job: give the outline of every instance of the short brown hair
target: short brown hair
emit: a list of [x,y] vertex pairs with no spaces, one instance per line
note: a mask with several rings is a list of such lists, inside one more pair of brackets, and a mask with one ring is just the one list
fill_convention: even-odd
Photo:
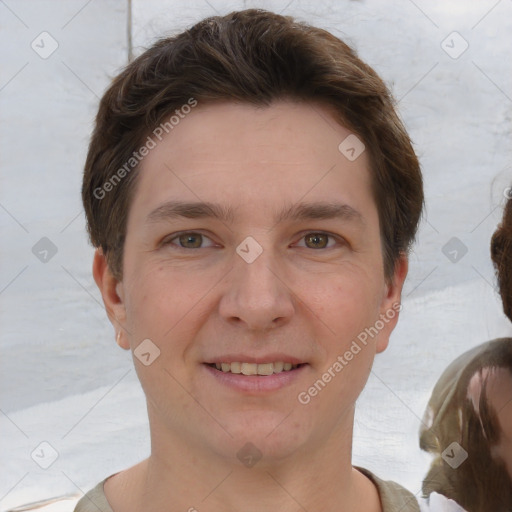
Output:
[[[491,257],[495,267],[504,312],[512,322],[512,199],[508,198],[505,208],[502,221],[494,233],[491,240]],[[510,187],[508,191],[512,190]]]
[[122,280],[122,260],[128,211],[136,183],[137,166],[125,167],[136,151],[163,120],[192,100],[202,104],[217,101],[241,102],[266,107],[279,98],[320,103],[329,106],[339,122],[357,135],[369,151],[372,176],[372,190],[379,214],[385,277],[391,277],[400,254],[407,252],[415,236],[423,205],[423,186],[419,164],[407,132],[395,111],[393,99],[385,84],[371,68],[360,60],[349,46],[328,32],[288,17],[257,9],[250,9],[225,15],[207,18],[178,35],[160,40],[127,66],[115,79],[101,100],[85,166],[82,195],[92,245],[102,248],[114,276]]

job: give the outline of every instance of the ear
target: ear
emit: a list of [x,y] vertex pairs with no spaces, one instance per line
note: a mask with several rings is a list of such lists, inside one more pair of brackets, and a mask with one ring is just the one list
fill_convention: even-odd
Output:
[[381,303],[380,314],[380,320],[383,322],[384,326],[379,333],[376,345],[376,353],[384,352],[388,345],[390,336],[398,321],[399,313],[402,309],[401,302],[401,295],[403,286],[408,270],[408,259],[406,255],[402,253],[396,263],[393,275],[388,281],[385,288],[385,292]]
[[116,332],[116,338],[118,343],[122,348],[127,350],[130,348],[126,333],[124,326],[126,322],[126,313],[124,301],[123,285],[122,281],[118,281],[113,275],[108,265],[107,260],[101,248],[97,248],[94,255],[93,266],[92,270],[94,279],[101,293],[107,315]]

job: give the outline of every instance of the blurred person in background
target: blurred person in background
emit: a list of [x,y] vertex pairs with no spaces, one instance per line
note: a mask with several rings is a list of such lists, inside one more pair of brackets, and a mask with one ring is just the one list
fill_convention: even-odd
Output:
[[[420,434],[420,448],[435,455],[430,469],[423,482],[423,492],[428,504],[422,504],[423,510],[459,512],[512,512],[512,338],[499,338],[480,345],[463,354],[450,364],[437,381],[426,409]],[[491,239],[491,256],[496,272],[504,313],[512,322],[512,199],[508,199],[501,222]]]

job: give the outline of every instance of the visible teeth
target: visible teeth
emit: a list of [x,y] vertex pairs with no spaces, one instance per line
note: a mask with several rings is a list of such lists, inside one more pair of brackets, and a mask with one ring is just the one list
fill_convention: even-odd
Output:
[[230,372],[236,374],[242,374],[247,376],[256,375],[266,376],[285,371],[289,371],[298,367],[298,364],[285,363],[281,361],[276,362],[264,363],[256,364],[258,363],[242,363],[238,362],[226,363],[215,363],[215,367],[223,372]]
[[263,364],[258,364],[257,367],[257,373],[260,375],[272,375],[274,372],[274,368],[273,363],[265,363]]
[[257,369],[258,365],[253,363],[242,363],[241,366],[241,373],[247,376],[249,375],[253,375],[257,374]]
[[232,364],[231,362],[230,369],[231,373],[240,374],[241,372],[241,363],[237,362],[233,362]]
[[273,362],[274,372],[275,373],[279,373],[279,372],[283,371],[284,365],[284,363],[282,362],[275,362],[274,364]]

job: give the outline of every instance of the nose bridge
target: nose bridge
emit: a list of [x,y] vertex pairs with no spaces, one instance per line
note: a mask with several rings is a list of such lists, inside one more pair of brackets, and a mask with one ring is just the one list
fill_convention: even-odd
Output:
[[282,322],[293,314],[294,310],[292,297],[289,289],[284,283],[284,278],[279,276],[279,270],[280,266],[272,249],[268,248],[258,250],[251,240],[240,244],[234,257],[233,270],[229,284],[221,301],[220,311],[223,317],[227,319],[243,321],[249,328],[253,329],[274,327],[278,321]]

